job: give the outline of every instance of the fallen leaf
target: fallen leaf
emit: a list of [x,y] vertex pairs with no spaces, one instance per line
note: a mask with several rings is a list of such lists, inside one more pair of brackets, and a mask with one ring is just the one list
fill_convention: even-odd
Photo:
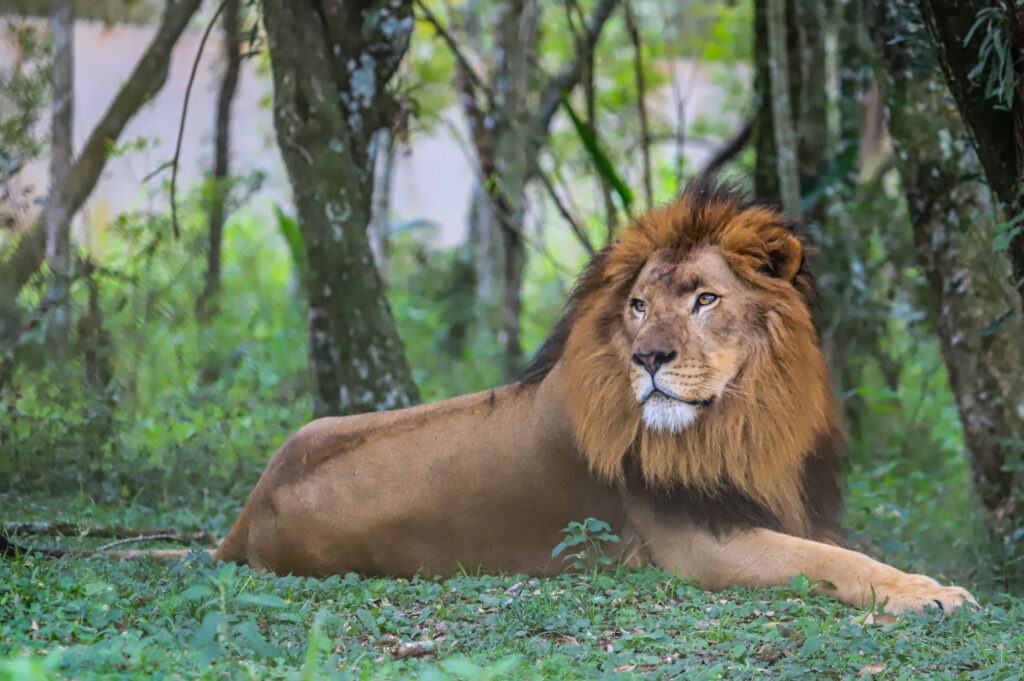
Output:
[[436,652],[436,644],[432,641],[414,641],[412,642],[401,643],[395,647],[392,653],[392,658],[398,660],[421,657],[432,654]]
[[871,612],[866,615],[867,616],[859,615],[852,620],[856,623],[860,623],[864,625],[873,624],[891,624],[899,620],[898,616],[882,612]]
[[860,677],[875,675],[884,672],[886,668],[886,664],[882,663],[872,663],[862,668],[858,671],[857,676]]

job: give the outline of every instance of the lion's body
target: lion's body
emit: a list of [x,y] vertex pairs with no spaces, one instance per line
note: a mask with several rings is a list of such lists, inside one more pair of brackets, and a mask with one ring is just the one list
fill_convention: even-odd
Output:
[[970,597],[965,591],[900,571],[840,546],[838,468],[842,437],[810,311],[811,281],[803,267],[802,244],[774,211],[745,204],[733,192],[706,184],[692,185],[677,202],[643,216],[591,262],[573,293],[565,316],[522,383],[401,411],[317,420],[296,433],[274,456],[216,557],[283,573],[321,575],[354,572],[385,575],[449,574],[461,569],[551,574],[564,568],[550,553],[570,520],[605,519],[622,538],[621,559],[634,564],[651,562],[709,587],[777,585],[802,572],[839,598],[858,605],[888,599],[890,610],[918,609],[932,603],[951,609]]
[[242,561],[283,573],[323,575],[351,572],[408,576],[418,573],[450,574],[460,569],[552,574],[565,570],[563,561],[550,555],[568,522],[597,516],[621,529],[626,522],[622,505],[613,486],[590,474],[585,463],[573,452],[571,431],[550,383],[512,386],[388,413],[318,419],[295,434],[274,456],[235,526],[215,555],[218,559]]

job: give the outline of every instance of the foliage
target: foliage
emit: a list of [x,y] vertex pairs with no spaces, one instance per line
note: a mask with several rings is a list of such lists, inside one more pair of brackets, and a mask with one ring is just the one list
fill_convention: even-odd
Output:
[[654,569],[618,570],[599,582],[590,573],[535,580],[517,576],[459,576],[446,580],[418,578],[412,580],[276,577],[229,565],[212,566],[204,555],[195,554],[188,561],[159,567],[143,561],[21,559],[0,564],[0,678],[89,678],[146,675],[151,677],[292,679],[313,678],[361,679],[598,678],[845,678],[884,673],[884,678],[1012,679],[1024,648],[1024,602],[1007,596],[987,597],[985,612],[961,611],[951,617],[909,616],[883,624],[863,625],[861,615],[835,601],[814,595],[799,579],[789,588],[710,594]]
[[577,548],[576,552],[566,554],[563,559],[566,563],[571,560],[571,567],[577,571],[588,571],[592,573],[600,569],[607,569],[615,563],[615,559],[609,554],[615,547],[610,545],[619,543],[620,538],[611,532],[611,528],[606,522],[593,518],[588,518],[582,522],[572,521],[563,531],[567,537],[552,550],[552,556],[557,557],[570,548]]
[[573,109],[568,97],[563,95],[562,99],[563,105],[582,144],[594,165],[598,174],[618,195],[627,214],[631,213],[633,198],[632,192],[616,171],[614,166],[601,148],[600,143],[593,130],[579,118]]
[[45,145],[36,130],[47,103],[47,84],[50,78],[51,64],[48,35],[36,25],[5,20],[3,32],[14,58],[0,70],[0,207],[0,228],[10,227],[9,221],[16,225],[20,214],[26,213],[31,196],[30,187],[18,187],[15,179],[28,163],[38,158]]
[[391,242],[390,271],[390,301],[423,399],[427,402],[492,387],[500,381],[502,349],[494,338],[482,338],[474,322],[477,312],[474,308],[473,270],[458,250],[435,251],[420,243],[415,232],[403,232],[394,235]]
[[994,100],[999,107],[1007,110],[1011,108],[1016,81],[1014,63],[1019,57],[1015,52],[1006,31],[1006,10],[1001,7],[989,7],[979,11],[975,22],[964,38],[964,44],[968,45],[979,35],[981,40],[978,50],[978,61],[968,74],[967,78],[976,84],[983,86],[985,97]]
[[1007,252],[1012,241],[1021,234],[1024,227],[1024,214],[1019,213],[996,225],[997,233],[993,241],[993,249],[1002,252]]
[[[111,227],[96,229],[96,241],[107,262],[99,277],[102,327],[115,342],[116,352],[110,352],[112,382],[99,387],[89,380],[83,355],[61,370],[43,363],[45,329],[20,341],[18,369],[0,404],[0,444],[8,454],[0,462],[6,488],[40,492],[68,488],[126,501],[157,492],[165,497],[188,485],[238,484],[238,471],[258,472],[268,455],[309,413],[302,301],[295,298],[290,261],[274,234],[250,218],[234,219],[226,229],[223,294],[230,302],[209,326],[197,323],[191,312],[202,283],[196,255],[201,246],[203,216],[195,210],[183,223],[183,240],[165,243],[168,226],[163,216],[122,215]],[[85,282],[79,282],[72,292],[77,310],[87,307]],[[25,291],[28,304],[40,289]]]

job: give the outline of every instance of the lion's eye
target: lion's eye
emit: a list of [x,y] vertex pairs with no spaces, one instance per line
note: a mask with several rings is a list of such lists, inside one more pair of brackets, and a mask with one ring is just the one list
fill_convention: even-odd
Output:
[[643,300],[634,298],[630,302],[630,306],[633,311],[639,314],[643,314],[646,312],[648,304]]
[[696,303],[698,308],[703,307],[707,307],[712,305],[719,300],[719,296],[716,294],[708,292],[703,292],[697,298]]

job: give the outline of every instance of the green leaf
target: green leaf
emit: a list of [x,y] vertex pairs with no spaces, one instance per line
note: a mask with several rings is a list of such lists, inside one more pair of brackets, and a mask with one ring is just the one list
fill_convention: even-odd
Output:
[[253,605],[259,607],[272,608],[276,609],[285,607],[286,603],[283,599],[276,595],[271,593],[254,593],[250,594],[241,594],[235,598],[236,602],[244,604]]
[[611,161],[601,148],[599,141],[591,128],[581,120],[572,107],[566,93],[562,93],[562,103],[567,112],[580,139],[591,158],[599,175],[608,183],[619,196],[627,213],[631,215],[631,208],[633,201],[633,195],[627,184],[616,171]]
[[443,667],[449,674],[468,679],[477,679],[481,677],[482,668],[464,657],[453,657],[444,662]]
[[307,277],[308,268],[304,246],[304,239],[297,220],[283,212],[279,206],[275,205],[274,209],[279,230],[286,242],[295,271],[300,282],[304,282]]
[[811,636],[807,638],[801,648],[801,655],[810,655],[823,648],[826,642],[824,638]]
[[373,634],[377,634],[379,630],[377,623],[373,615],[368,610],[360,608],[356,611],[355,615],[368,631]]
[[200,626],[190,640],[189,647],[198,654],[202,665],[207,666],[224,655],[224,651],[218,639],[218,631],[224,617],[223,613],[219,611],[211,611],[206,614]]
[[278,649],[269,643],[255,623],[250,621],[245,621],[234,626],[232,630],[234,636],[244,645],[263,658],[271,658],[276,657],[279,653]]
[[583,535],[573,535],[568,537],[558,544],[552,551],[551,556],[556,557],[568,548],[572,546],[580,545],[586,541],[586,537]]
[[190,587],[180,594],[183,601],[188,601],[199,600],[213,595],[214,593],[213,589],[209,585],[203,584],[198,584]]
[[1011,308],[1002,315],[983,329],[981,334],[982,338],[987,338],[997,333],[1016,313],[1016,308]]

